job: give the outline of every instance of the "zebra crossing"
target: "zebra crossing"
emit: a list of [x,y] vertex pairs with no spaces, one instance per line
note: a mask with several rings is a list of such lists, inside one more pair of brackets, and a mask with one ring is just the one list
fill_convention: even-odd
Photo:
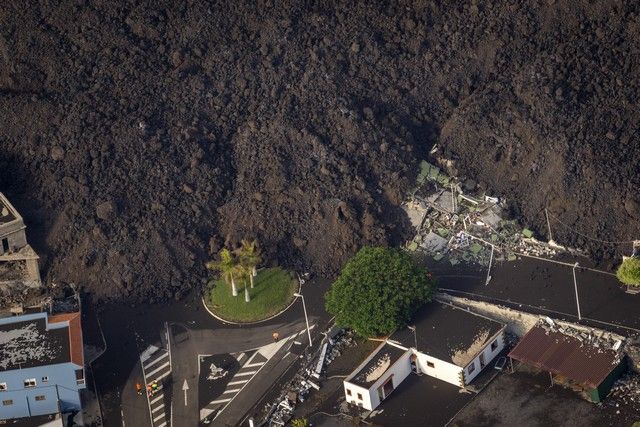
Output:
[[155,381],[160,385],[160,390],[152,396],[147,395],[147,398],[152,427],[164,427],[171,425],[166,405],[163,382],[171,373],[171,356],[169,351],[152,345],[140,356],[144,380],[145,391],[146,393],[147,387]]

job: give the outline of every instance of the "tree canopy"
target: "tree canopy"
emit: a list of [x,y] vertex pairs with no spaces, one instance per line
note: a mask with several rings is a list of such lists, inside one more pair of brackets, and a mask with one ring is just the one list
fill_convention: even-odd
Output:
[[432,298],[435,287],[434,280],[425,268],[419,267],[407,253],[399,249],[376,247],[363,247],[352,259],[347,262],[339,276],[325,296],[327,311],[336,316],[337,325],[351,328],[362,336],[379,336],[388,334],[408,323],[417,309]]
[[640,286],[640,258],[636,257],[630,257],[625,259],[616,272],[617,278],[623,283],[627,285],[636,286]]

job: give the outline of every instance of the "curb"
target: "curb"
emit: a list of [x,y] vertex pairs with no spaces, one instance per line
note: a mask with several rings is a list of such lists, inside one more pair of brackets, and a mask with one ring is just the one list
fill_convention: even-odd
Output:
[[[213,317],[219,321],[226,324],[237,325],[254,325],[266,322],[275,318],[279,316],[289,309],[296,301],[298,297],[294,297],[292,300],[287,306],[277,313],[267,318],[260,320],[252,322],[235,322],[227,320],[215,314],[208,308],[203,295],[201,299],[203,305],[206,311]],[[298,288],[297,293],[300,293],[302,286],[298,276]]]

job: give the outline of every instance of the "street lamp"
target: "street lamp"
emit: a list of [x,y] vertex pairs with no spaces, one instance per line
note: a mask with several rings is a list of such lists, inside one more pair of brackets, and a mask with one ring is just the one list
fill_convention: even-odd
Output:
[[305,315],[305,319],[307,330],[309,342],[309,346],[311,347],[312,346],[312,342],[309,324],[305,301],[303,295],[300,293],[294,293],[293,295],[302,299],[304,315]]
[[578,319],[580,322],[581,318],[581,314],[579,302],[578,291],[576,277],[576,268],[580,265],[577,261],[572,268],[574,285],[576,300],[578,316]]
[[409,325],[408,328],[408,329],[412,330],[414,335],[414,339],[415,347],[416,351],[418,351],[417,344],[417,340],[416,327],[414,324],[413,326]]

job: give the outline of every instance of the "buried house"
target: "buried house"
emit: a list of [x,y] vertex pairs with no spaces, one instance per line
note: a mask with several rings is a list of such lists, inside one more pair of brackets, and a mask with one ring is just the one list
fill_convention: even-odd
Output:
[[41,279],[38,264],[38,256],[28,243],[26,237],[26,227],[21,216],[4,195],[0,192],[0,309],[8,307],[15,304],[20,305],[30,290],[36,290],[41,287]]
[[347,402],[372,411],[411,373],[425,374],[464,388],[501,352],[505,344],[505,325],[488,318],[445,303],[435,302],[426,305],[416,313],[413,326],[395,332],[370,354],[343,382]]

